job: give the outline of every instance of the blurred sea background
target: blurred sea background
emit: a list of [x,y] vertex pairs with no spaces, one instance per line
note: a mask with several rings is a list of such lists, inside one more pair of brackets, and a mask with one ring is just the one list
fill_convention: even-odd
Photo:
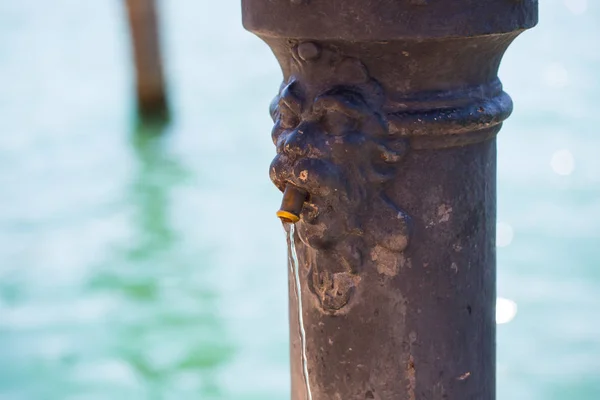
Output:
[[[132,68],[126,16],[122,0],[0,1],[0,400],[151,399],[254,400],[289,400],[286,249],[283,230],[274,215],[281,196],[269,181],[267,170],[274,153],[268,107],[280,84],[281,71],[267,46],[242,28],[239,1],[164,0],[159,3],[164,57],[173,117],[164,134],[136,126]],[[500,400],[600,400],[600,138],[597,121],[600,105],[600,3],[594,0],[540,0],[540,25],[519,37],[505,55],[499,75],[516,108],[499,135],[498,294],[517,303],[519,312],[511,322],[498,326],[498,391]]]

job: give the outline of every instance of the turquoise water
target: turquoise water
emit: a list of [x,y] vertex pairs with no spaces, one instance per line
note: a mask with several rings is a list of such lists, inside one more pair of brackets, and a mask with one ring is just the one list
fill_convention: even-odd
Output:
[[[282,77],[269,48],[241,28],[238,1],[169,0],[161,3],[166,63],[174,119],[161,138],[151,127],[141,134],[135,126],[126,28],[121,1],[21,0],[0,2],[0,328],[0,399],[20,400],[123,399],[279,400],[289,398],[286,247],[280,224],[273,216],[281,198],[268,180],[267,169],[274,152],[267,109]],[[600,143],[596,119],[600,102],[599,3],[592,0],[541,0],[541,25],[519,37],[504,59],[500,75],[517,108],[499,138],[499,295],[514,300],[520,309],[515,319],[498,329],[498,387],[500,400],[595,400],[600,398]]]

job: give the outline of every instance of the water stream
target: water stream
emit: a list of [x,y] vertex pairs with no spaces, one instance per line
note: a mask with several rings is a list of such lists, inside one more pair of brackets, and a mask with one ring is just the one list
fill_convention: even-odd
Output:
[[302,365],[303,373],[307,396],[306,395],[307,400],[312,400],[312,396],[310,386],[307,357],[306,352],[306,333],[304,327],[302,303],[302,294],[298,259],[295,246],[295,224],[289,224],[289,235],[288,239],[290,244],[290,268],[294,281],[294,286],[298,307],[298,321],[301,344]]

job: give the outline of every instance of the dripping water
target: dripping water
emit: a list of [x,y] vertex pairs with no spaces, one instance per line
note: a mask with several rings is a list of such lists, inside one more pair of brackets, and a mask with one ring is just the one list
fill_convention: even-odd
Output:
[[300,280],[298,259],[295,244],[295,224],[289,224],[289,235],[288,239],[290,244],[290,270],[294,280],[294,289],[298,306],[298,321],[301,344],[302,366],[303,374],[307,396],[307,400],[312,400],[312,396],[310,387],[306,349],[306,333],[304,327],[303,317],[301,284]]

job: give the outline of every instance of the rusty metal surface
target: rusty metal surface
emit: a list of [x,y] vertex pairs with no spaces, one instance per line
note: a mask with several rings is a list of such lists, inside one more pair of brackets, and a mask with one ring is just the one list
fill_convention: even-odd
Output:
[[[284,82],[270,109],[275,124],[272,134],[277,153],[270,170],[271,179],[282,192],[289,183],[309,193],[296,226],[309,376],[313,399],[488,400],[495,399],[495,136],[513,108],[496,75],[504,50],[522,30],[536,22],[537,3],[532,1],[491,0],[475,3],[468,0],[454,2],[324,1],[302,2],[243,0],[245,26],[252,29],[271,47],[283,70]],[[296,314],[291,311],[292,391],[294,400],[305,399]],[[347,10],[356,10],[350,22]],[[291,295],[290,308],[298,309]]]

